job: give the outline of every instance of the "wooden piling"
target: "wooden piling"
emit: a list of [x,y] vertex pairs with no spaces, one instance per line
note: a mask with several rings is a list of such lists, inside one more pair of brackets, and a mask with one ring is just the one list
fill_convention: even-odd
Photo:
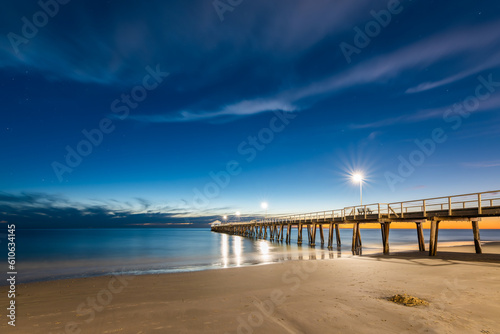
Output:
[[298,233],[297,244],[302,244],[302,232],[303,228],[301,227],[303,227],[301,223],[299,223],[298,226]]
[[353,226],[353,232],[352,247],[352,251],[356,253],[357,253],[359,248],[361,248],[362,244],[361,243],[360,230],[359,223],[354,223]]
[[332,223],[329,224],[329,229],[328,244],[328,248],[333,248],[333,232],[334,224]]
[[289,244],[291,243],[291,229],[292,225],[290,224],[287,225],[287,230],[286,243]]
[[388,254],[389,252],[389,241],[390,223],[388,222],[384,222],[386,223],[381,223],[382,238],[383,248],[383,252],[384,254]]
[[314,222],[311,226],[311,233],[310,237],[311,235],[310,244],[311,246],[315,246],[316,234],[317,227],[315,223]]
[[475,248],[477,254],[482,254],[482,249],[480,241],[479,225],[479,221],[475,220],[472,221],[472,226],[474,238],[474,242]]
[[357,224],[355,223],[353,224],[353,228],[352,245],[352,252],[355,252],[356,247],[357,243],[357,234],[356,230],[357,228]]
[[341,246],[341,241],[339,228],[339,224],[335,224],[335,228],[336,236],[337,247],[340,248]]
[[320,237],[321,241],[321,245],[324,245],[324,237],[323,224],[319,224]]
[[360,227],[359,223],[357,223],[358,227],[357,225],[357,243],[359,249],[362,245],[360,233]]
[[422,224],[421,222],[416,222],[417,236],[418,237],[419,251],[425,252],[425,243]]
[[433,221],[435,220],[431,221],[430,241],[429,250],[429,256],[435,256],[437,252],[438,233],[440,221]]

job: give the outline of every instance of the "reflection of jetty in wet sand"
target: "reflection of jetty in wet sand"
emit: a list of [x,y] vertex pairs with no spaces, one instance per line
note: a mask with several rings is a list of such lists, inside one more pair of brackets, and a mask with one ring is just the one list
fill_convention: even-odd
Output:
[[[393,203],[380,203],[350,207],[334,210],[309,213],[277,216],[258,221],[218,224],[212,225],[212,231],[266,239],[269,229],[269,236],[271,241],[291,243],[291,227],[298,227],[298,234],[297,243],[302,245],[303,235],[303,226],[307,229],[309,244],[314,247],[316,240],[316,234],[318,227],[322,246],[325,242],[323,226],[327,224],[329,228],[328,241],[328,247],[333,249],[333,238],[335,230],[337,248],[341,246],[339,224],[352,224],[353,228],[352,247],[353,254],[360,254],[362,246],[360,228],[360,224],[367,223],[380,223],[381,227],[383,249],[384,253],[389,253],[389,235],[391,223],[416,223],[417,237],[420,251],[425,251],[425,246],[422,223],[431,222],[429,249],[429,256],[436,256],[439,226],[440,221],[471,221],[476,253],[482,253],[479,231],[479,223],[482,217],[500,217],[500,191],[491,191],[486,192]],[[285,227],[287,231],[285,239],[284,232]]]

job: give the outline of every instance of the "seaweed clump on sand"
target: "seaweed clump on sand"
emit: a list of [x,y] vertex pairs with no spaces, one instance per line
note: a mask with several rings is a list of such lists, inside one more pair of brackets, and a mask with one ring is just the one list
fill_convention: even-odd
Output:
[[402,304],[402,305],[411,307],[416,306],[424,305],[428,305],[430,304],[426,301],[406,294],[400,295],[401,294],[397,294],[387,299],[388,300],[398,304]]

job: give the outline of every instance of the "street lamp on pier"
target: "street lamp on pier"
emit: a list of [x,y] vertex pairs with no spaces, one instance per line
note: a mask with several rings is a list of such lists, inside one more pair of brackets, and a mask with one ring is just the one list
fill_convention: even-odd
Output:
[[356,173],[352,175],[352,178],[353,182],[358,183],[359,181],[360,189],[360,203],[362,206],[362,184],[364,179],[363,175],[359,173]]

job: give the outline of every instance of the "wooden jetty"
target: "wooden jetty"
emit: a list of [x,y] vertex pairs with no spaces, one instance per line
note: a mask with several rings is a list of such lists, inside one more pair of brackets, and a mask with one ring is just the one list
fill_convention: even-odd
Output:
[[380,223],[383,249],[384,254],[389,253],[389,236],[391,223],[410,223],[415,224],[419,251],[425,251],[425,244],[422,224],[427,222],[431,223],[429,246],[429,256],[436,256],[438,241],[439,223],[443,221],[466,221],[471,222],[476,253],[481,253],[479,226],[482,217],[500,217],[500,190],[476,193],[391,203],[380,203],[348,207],[341,209],[317,212],[269,217],[260,221],[236,222],[212,225],[212,231],[239,235],[248,237],[267,238],[268,232],[271,241],[291,243],[291,229],[296,227],[298,231],[297,244],[303,244],[303,229],[306,228],[308,241],[311,246],[316,245],[316,233],[319,228],[321,245],[325,244],[324,226],[328,226],[328,247],[333,249],[334,241],[334,230],[336,246],[341,247],[341,241],[339,231],[339,224],[345,224],[352,225],[352,251],[355,255],[360,253],[362,245],[360,225],[368,223]]

